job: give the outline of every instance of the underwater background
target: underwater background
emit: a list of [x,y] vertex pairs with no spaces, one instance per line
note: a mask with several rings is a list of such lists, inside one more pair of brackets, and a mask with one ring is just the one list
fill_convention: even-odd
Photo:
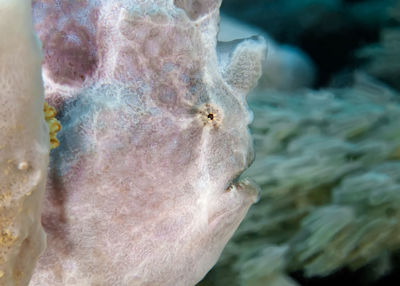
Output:
[[249,104],[255,115],[251,128],[255,138],[256,160],[246,174],[261,186],[261,199],[253,207],[225,249],[217,264],[198,286],[245,286],[338,285],[400,285],[400,37],[400,0],[224,0],[221,9],[220,40],[225,41],[261,33],[268,41],[268,55],[263,67],[264,72],[258,86],[249,97]]

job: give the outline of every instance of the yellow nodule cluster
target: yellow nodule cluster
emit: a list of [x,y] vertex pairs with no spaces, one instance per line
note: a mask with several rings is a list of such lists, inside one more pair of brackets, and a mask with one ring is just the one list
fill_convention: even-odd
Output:
[[57,132],[60,131],[61,127],[60,122],[55,118],[56,112],[56,110],[45,102],[44,105],[43,110],[46,122],[49,128],[50,144],[50,148],[53,149],[59,146],[59,142],[56,136]]

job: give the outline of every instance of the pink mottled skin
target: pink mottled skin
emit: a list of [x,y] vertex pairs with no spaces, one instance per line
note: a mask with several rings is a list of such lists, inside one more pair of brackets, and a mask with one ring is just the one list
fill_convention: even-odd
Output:
[[259,77],[264,46],[262,40],[254,39],[225,46],[220,55],[216,53],[216,41],[219,1],[103,0],[67,1],[33,0],[35,26],[43,43],[44,55],[43,70],[47,100],[57,107],[63,128],[60,134],[60,146],[52,152],[48,185],[42,220],[48,236],[47,249],[41,257],[30,286],[87,285],[195,285],[216,262],[223,248],[257,196],[257,188],[247,180],[233,182],[253,160],[252,140],[247,127],[251,119],[244,96]]

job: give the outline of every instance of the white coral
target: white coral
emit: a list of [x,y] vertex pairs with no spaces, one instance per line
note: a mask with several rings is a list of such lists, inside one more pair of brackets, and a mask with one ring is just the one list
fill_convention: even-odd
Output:
[[30,1],[0,0],[0,7],[0,163],[0,284],[5,286],[20,285],[27,285],[31,276],[40,252],[45,248],[45,235],[40,223],[40,214],[45,185],[49,152],[49,140],[48,129],[43,115],[44,93],[41,75],[41,61],[42,57],[39,42],[33,31]]

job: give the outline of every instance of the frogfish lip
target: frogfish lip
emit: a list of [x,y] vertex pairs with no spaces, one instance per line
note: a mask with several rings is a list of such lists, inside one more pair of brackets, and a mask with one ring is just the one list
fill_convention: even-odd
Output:
[[[224,194],[219,198],[223,200],[222,206],[224,207],[220,208],[219,207],[217,212],[212,212],[209,217],[209,222],[208,220],[210,226],[215,225],[224,220],[225,220],[225,226],[227,221],[236,223],[240,222],[243,218],[249,207],[253,204],[259,201],[260,188],[258,186],[253,180],[247,177],[243,178],[239,177],[232,182],[231,182],[225,190]],[[221,205],[221,201],[216,200],[218,201],[215,203]]]
[[229,186],[226,190],[227,192],[234,191],[240,192],[244,194],[251,199],[253,203],[257,203],[259,201],[260,197],[260,188],[254,180],[248,177],[242,177],[244,178],[239,177],[239,178],[234,180]]

